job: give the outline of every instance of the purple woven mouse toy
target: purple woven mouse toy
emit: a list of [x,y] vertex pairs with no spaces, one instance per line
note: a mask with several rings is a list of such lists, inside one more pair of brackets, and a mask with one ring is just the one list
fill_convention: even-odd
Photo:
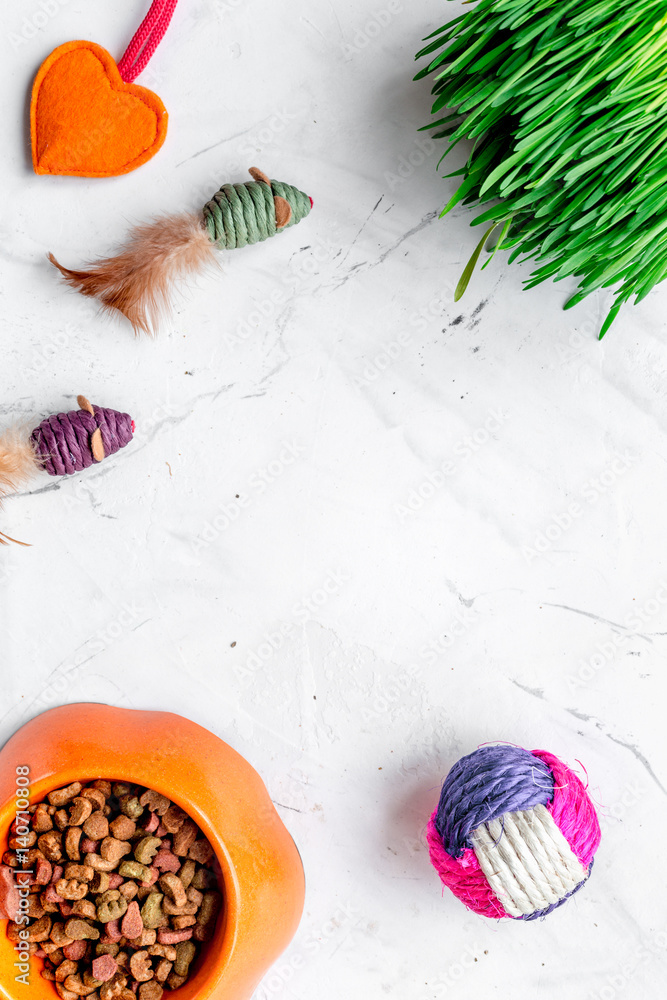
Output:
[[[10,492],[14,492],[40,470],[56,476],[73,474],[101,461],[129,443],[135,430],[135,423],[128,414],[93,405],[81,394],[77,399],[79,410],[51,415],[40,423],[28,438],[15,428],[0,436],[0,500]],[[12,542],[22,543],[0,532],[0,545]]]

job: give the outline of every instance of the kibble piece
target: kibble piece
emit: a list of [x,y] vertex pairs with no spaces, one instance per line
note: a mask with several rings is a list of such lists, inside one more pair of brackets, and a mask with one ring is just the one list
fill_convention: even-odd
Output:
[[136,796],[129,794],[127,794],[119,797],[120,808],[122,813],[135,821],[143,814],[144,810]]
[[90,853],[85,855],[85,863],[90,866],[99,871],[110,872],[116,867],[117,862],[103,859],[100,855]]
[[94,990],[98,989],[102,984],[102,980],[96,979],[92,973],[92,965],[90,969],[86,968],[83,973],[83,977],[82,977],[84,985],[90,987]]
[[102,840],[109,835],[109,821],[100,810],[92,813],[86,820],[83,825],[83,831],[86,837],[92,840]]
[[119,874],[125,878],[138,879],[141,881],[147,881],[150,875],[150,871],[148,867],[135,861],[123,861],[118,869]]
[[101,982],[106,982],[112,979],[118,971],[118,966],[114,957],[109,954],[103,954],[94,959],[92,965],[92,974],[95,979]]
[[122,938],[122,935],[120,931],[120,923],[119,918],[108,922],[105,929],[105,934],[102,940],[109,942],[120,942]]
[[127,841],[133,836],[136,831],[136,823],[128,817],[123,815],[118,815],[109,825],[109,829],[115,838],[122,841]]
[[74,880],[87,882],[91,880],[95,874],[94,869],[89,866],[71,863],[65,867],[63,878],[66,880]]
[[37,858],[35,864],[35,880],[38,885],[44,886],[49,884],[51,880],[53,872],[53,867],[51,863],[44,858]]
[[168,897],[164,899],[163,906],[164,912],[170,916],[191,915],[197,913],[198,908],[196,904],[186,901],[182,906],[178,906]]
[[107,835],[102,841],[100,845],[100,856],[106,860],[113,861],[116,865],[123,857],[132,852],[132,845],[127,842],[118,840]]
[[82,836],[82,831],[80,827],[76,826],[72,826],[67,828],[65,835],[65,851],[70,860],[75,861],[80,861],[80,851],[79,849]]
[[100,932],[98,928],[94,927],[85,920],[77,917],[71,917],[65,925],[65,934],[74,941],[87,940],[98,940],[100,936]]
[[129,901],[133,900],[137,896],[138,888],[136,882],[129,880],[122,883],[118,888],[119,892]]
[[187,814],[175,804],[173,802],[162,818],[162,822],[165,829],[170,833],[175,833],[180,829],[187,818]]
[[159,943],[166,944],[177,944],[181,942],[189,940],[193,935],[193,928],[188,928],[181,930],[171,930],[164,928],[158,930],[157,938]]
[[61,834],[54,830],[41,835],[38,839],[39,848],[46,859],[52,862],[60,861],[62,858],[62,839]]
[[153,866],[149,867],[149,875],[147,879],[143,880],[140,884],[142,888],[148,888],[154,891],[158,890],[153,888],[157,883],[160,876],[160,870]]
[[71,991],[66,989],[63,983],[56,982],[55,984],[56,990],[61,1000],[77,1000],[77,995]]
[[47,795],[50,804],[59,808],[63,806],[79,795],[82,789],[82,784],[77,781],[64,788],[56,790]]
[[77,975],[69,976],[65,981],[63,985],[65,988],[77,996],[87,996],[94,992],[95,987],[88,987],[82,982],[81,978]]
[[134,856],[136,861],[145,866],[150,866],[158,850],[161,846],[161,839],[150,836],[142,838],[137,844],[134,850]]
[[106,804],[106,799],[102,791],[96,788],[92,788],[84,788],[81,793],[81,797],[89,799],[91,801],[93,810],[102,810]]
[[96,908],[94,903],[90,900],[85,898],[80,900],[75,901],[72,907],[72,911],[73,915],[92,920],[96,919]]
[[173,963],[162,957],[156,967],[154,977],[158,982],[163,983],[165,982],[173,967]]
[[165,958],[171,962],[175,961],[176,955],[176,950],[174,946],[170,945],[160,944],[159,943],[147,948],[149,955]]
[[139,1000],[161,1000],[163,993],[163,988],[159,982],[156,982],[154,979],[148,982],[141,983],[138,990],[138,994]]
[[87,798],[81,796],[77,796],[72,800],[69,815],[69,826],[80,826],[86,821],[93,811],[93,803]]
[[129,939],[139,938],[144,928],[140,909],[136,900],[129,903],[121,924],[121,931],[122,935]]
[[63,947],[63,953],[65,957],[77,962],[83,959],[87,951],[87,943],[84,939],[73,941]]
[[203,865],[208,865],[213,858],[214,852],[209,842],[203,838],[195,841],[190,848],[188,853],[188,857]]
[[[160,870],[165,871],[178,872],[180,877],[181,862],[179,858],[170,851],[162,849],[157,853],[153,861],[153,865]],[[192,871],[194,875],[195,863],[192,861]]]
[[112,787],[110,782],[105,779],[97,779],[92,783],[92,787],[100,790],[105,799],[105,800],[109,798],[112,791]]
[[110,955],[115,958],[119,954],[120,948],[119,943],[106,943],[101,941],[96,944],[96,955]]
[[175,972],[172,971],[169,976],[166,983],[167,987],[172,990],[175,990],[181,987],[186,981],[185,977],[178,976]]
[[72,939],[67,936],[65,932],[65,925],[61,922],[54,922],[50,934],[51,940],[61,948],[72,943]]
[[177,957],[174,966],[174,970],[177,975],[187,977],[189,972],[189,967],[195,956],[196,952],[196,945],[191,941],[184,941],[176,945]]
[[47,913],[34,923],[28,926],[28,934],[27,941],[35,943],[45,941],[49,939],[51,933],[52,919]]
[[125,913],[128,907],[128,901],[122,896],[118,890],[109,889],[105,893],[98,895],[96,903],[97,907],[97,917],[99,921],[106,924],[111,921],[120,919]]
[[145,927],[150,928],[156,928],[160,926],[163,918],[163,912],[162,908],[163,894],[157,892],[149,894],[141,910],[142,921]]
[[38,919],[44,915],[47,912],[44,907],[41,901],[41,894],[34,894],[29,896],[27,908],[25,911],[31,919]]
[[153,790],[149,789],[142,794],[140,800],[140,804],[145,807],[148,806],[148,808],[159,816],[163,816],[167,811],[171,805],[171,801],[165,796]]
[[172,917],[172,925],[175,930],[181,930],[185,928],[193,926],[197,923],[196,916],[194,915],[178,915]]
[[183,907],[187,902],[186,892],[180,879],[174,873],[166,873],[159,879],[159,883],[165,894],[169,896],[177,907]]
[[127,984],[127,978],[122,972],[118,971],[113,978],[101,986],[99,992],[101,1000],[113,1000],[121,995]]
[[196,940],[201,941],[209,940],[213,933],[218,913],[221,906],[221,898],[218,892],[212,891],[205,893],[198,915],[198,922],[195,931],[195,936]]
[[62,832],[68,827],[69,821],[69,816],[68,811],[64,808],[55,811],[53,818],[54,825],[56,829]]
[[40,803],[37,807],[33,815],[31,824],[32,830],[38,833],[43,833],[53,829],[53,822],[44,803]]
[[[180,869],[176,869],[186,891],[189,887],[195,874],[196,866],[195,862],[191,859],[187,859],[182,865]],[[156,866],[160,867],[157,863],[157,857],[156,860]]]
[[89,889],[91,893],[96,894],[102,893],[106,891],[110,888],[110,877],[109,873],[97,870],[89,883]]
[[153,978],[154,973],[151,964],[150,957],[147,951],[144,950],[135,952],[131,957],[130,962],[130,970],[132,975],[137,982],[146,982]]
[[188,818],[184,822],[179,830],[174,834],[173,843],[173,853],[180,856],[186,856],[197,837],[198,829],[196,825],[192,820]]
[[64,900],[78,900],[83,898],[88,894],[87,882],[74,879],[68,880],[63,878],[58,881],[55,887],[57,894]]
[[201,891],[208,889],[216,885],[216,877],[212,871],[201,867],[195,874],[192,880],[191,885]]
[[56,968],[55,973],[56,981],[60,982],[64,982],[67,977],[74,974],[78,971],[77,963],[70,960],[65,960]]

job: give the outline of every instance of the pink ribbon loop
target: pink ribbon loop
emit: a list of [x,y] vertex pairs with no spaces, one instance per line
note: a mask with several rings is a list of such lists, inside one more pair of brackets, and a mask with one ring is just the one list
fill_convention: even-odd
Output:
[[123,80],[127,83],[133,82],[136,78],[146,67],[167,30],[177,4],[178,0],[153,0],[150,9],[118,64],[118,69]]

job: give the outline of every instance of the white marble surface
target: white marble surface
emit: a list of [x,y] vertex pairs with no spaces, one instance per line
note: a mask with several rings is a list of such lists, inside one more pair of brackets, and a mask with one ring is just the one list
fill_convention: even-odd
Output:
[[[39,18],[40,0],[2,6],[3,155],[2,160],[2,426],[74,407],[77,392],[134,415],[137,440],[94,471],[66,480],[43,478],[3,507],[2,529],[34,546],[1,550],[2,740],[48,705],[84,700],[179,711],[218,733],[258,767],[302,853],[309,881],[301,932],[256,995],[263,1000],[383,996],[412,1000],[451,997],[645,998],[666,982],[667,909],[660,861],[666,811],[665,656],[667,650],[665,288],[624,313],[602,345],[593,335],[606,309],[603,295],[567,314],[560,310],[572,284],[520,291],[529,269],[493,261],[457,307],[450,292],[474,243],[466,209],[440,223],[436,216],[455,183],[441,180],[429,145],[420,165],[415,128],[428,120],[428,85],[410,82],[420,38],[458,10],[438,0],[390,4],[381,0],[181,0],[172,28],[141,82],[159,91],[171,114],[167,144],[153,161],[128,177],[101,181],[33,176],[27,155],[26,102],[32,75],[51,48],[74,37],[91,38],[119,57],[148,2],[56,1],[56,12]],[[422,835],[445,772],[457,757],[494,738],[549,749],[573,764],[584,762],[601,816],[604,837],[590,884],[544,922],[495,924],[472,916],[439,887]],[[225,180],[240,180],[253,163],[311,193],[316,209],[299,227],[266,244],[224,257],[221,272],[190,284],[158,340],[140,339],[60,284],[44,257],[49,249],[70,265],[111,250],[130,224],[155,212],[197,208]]]

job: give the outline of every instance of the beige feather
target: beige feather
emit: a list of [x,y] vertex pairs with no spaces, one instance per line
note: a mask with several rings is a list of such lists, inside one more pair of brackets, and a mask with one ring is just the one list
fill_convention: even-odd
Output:
[[5,496],[16,491],[29,480],[41,468],[41,464],[25,431],[19,428],[11,428],[0,437],[0,500]]
[[117,256],[98,260],[86,270],[76,270],[65,268],[49,253],[49,259],[73,288],[85,295],[97,298],[106,310],[118,310],[131,322],[135,333],[154,333],[162,315],[169,311],[170,298],[175,281],[202,269],[216,260],[214,247],[200,218],[194,215],[186,214],[180,216],[166,217],[135,227],[130,233]]
[[[41,464],[24,429],[18,428],[12,428],[0,437],[0,504],[4,496],[17,490],[31,479],[34,474],[41,468]],[[8,536],[0,531],[0,544],[5,545],[11,542],[24,546],[28,544]]]

